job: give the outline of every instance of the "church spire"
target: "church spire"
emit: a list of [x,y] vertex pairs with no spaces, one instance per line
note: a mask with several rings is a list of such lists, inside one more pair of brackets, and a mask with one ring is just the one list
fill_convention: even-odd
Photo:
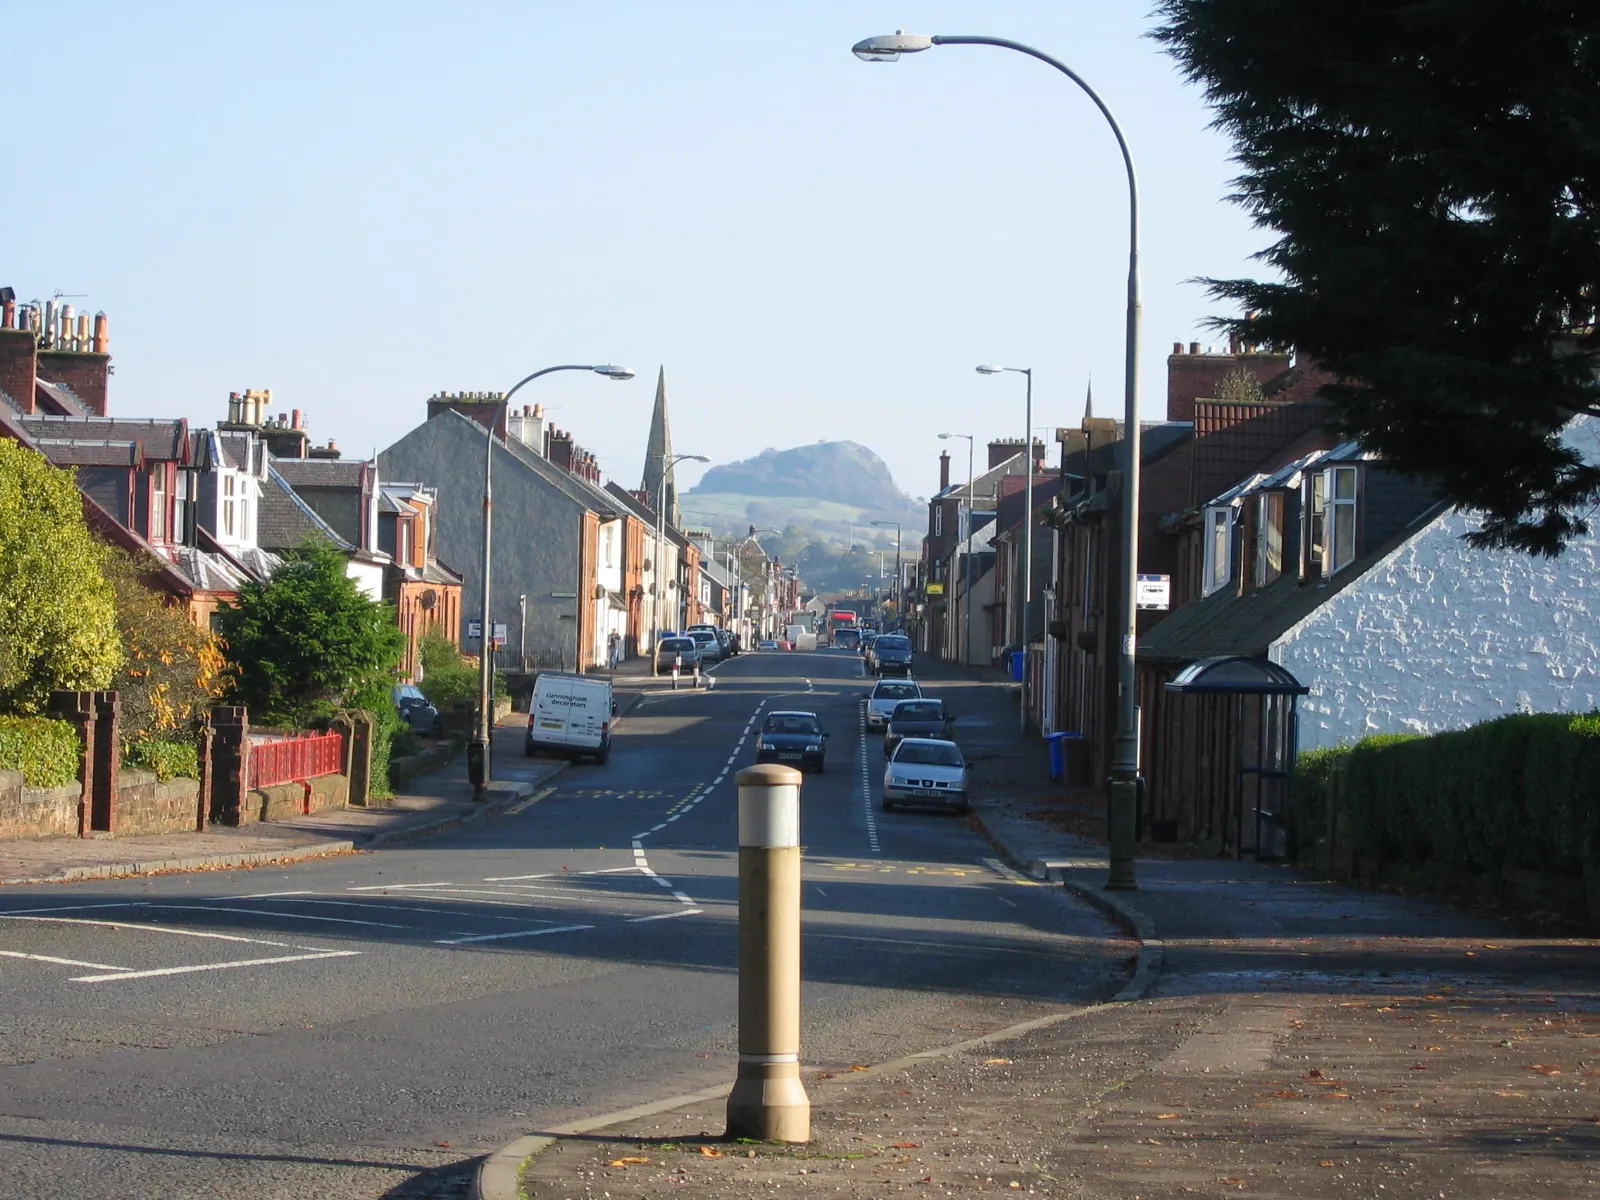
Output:
[[665,516],[668,523],[675,527],[681,524],[674,474],[671,462],[673,456],[668,416],[663,364],[660,369],[647,447],[642,484],[649,505],[653,508],[661,503],[663,476],[665,480]]
[[1093,417],[1092,406],[1092,376],[1090,376],[1086,388],[1086,396],[1084,414],[1084,420],[1086,421]]

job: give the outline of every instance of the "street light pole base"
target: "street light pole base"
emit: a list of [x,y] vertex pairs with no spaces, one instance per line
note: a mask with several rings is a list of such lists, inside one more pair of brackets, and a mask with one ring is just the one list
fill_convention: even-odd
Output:
[[1110,868],[1105,886],[1107,890],[1138,890],[1134,867],[1136,810],[1138,794],[1138,781],[1131,779],[1112,779],[1109,784],[1107,813]]

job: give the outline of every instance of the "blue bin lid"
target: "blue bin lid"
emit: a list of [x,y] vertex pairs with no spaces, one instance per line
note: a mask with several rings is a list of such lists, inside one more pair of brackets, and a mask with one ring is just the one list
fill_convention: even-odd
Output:
[[1080,740],[1084,735],[1080,732],[1059,731],[1045,735],[1046,740],[1053,741],[1068,740],[1066,739]]

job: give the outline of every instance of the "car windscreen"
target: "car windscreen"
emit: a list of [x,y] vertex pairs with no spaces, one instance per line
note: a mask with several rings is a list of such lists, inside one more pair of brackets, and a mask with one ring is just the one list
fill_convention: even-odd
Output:
[[952,767],[964,767],[964,761],[958,748],[952,743],[924,743],[904,742],[896,751],[893,761],[898,764],[932,765]]
[[715,634],[708,630],[695,630],[690,632],[690,638],[696,642],[708,644],[716,640]]
[[881,683],[876,686],[874,697],[881,699],[907,699],[914,698],[920,695],[918,685],[911,683]]
[[942,705],[936,701],[915,701],[913,702],[903,702],[896,707],[893,713],[893,721],[898,722],[924,722],[941,721],[943,717]]
[[909,639],[899,636],[880,636],[875,643],[875,648],[880,651],[885,650],[911,650]]
[[662,645],[663,650],[672,652],[697,649],[696,642],[691,638],[672,638],[663,640]]
[[811,734],[820,732],[820,724],[816,718],[805,716],[775,715],[768,718],[763,727],[763,733],[782,734]]

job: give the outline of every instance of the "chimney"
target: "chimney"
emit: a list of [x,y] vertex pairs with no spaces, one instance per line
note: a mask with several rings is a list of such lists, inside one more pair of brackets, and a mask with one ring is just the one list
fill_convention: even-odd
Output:
[[0,328],[12,329],[16,327],[16,321],[17,313],[13,288],[0,288]]
[[429,398],[427,405],[427,416],[430,420],[450,411],[454,411],[484,427],[491,429],[504,442],[508,431],[507,412],[508,406],[501,392],[470,392],[448,393],[440,392]]
[[951,460],[948,451],[942,451],[940,455],[940,473],[939,477],[940,483],[939,489],[941,493],[950,486],[950,468]]
[[[93,415],[106,416],[108,408],[108,386],[111,366],[103,314],[97,314],[94,324],[95,335],[91,341],[88,315],[76,315],[71,305],[57,306],[47,301],[45,349],[37,351],[34,365],[35,377],[68,389],[81,401],[87,411]],[[30,407],[34,404],[31,384],[26,402]]]
[[0,329],[0,388],[25,415],[36,411],[35,392],[35,381],[37,377],[37,337],[31,329],[15,329],[9,327]]
[[570,433],[556,429],[551,429],[548,445],[548,457],[551,462],[562,469],[570,471],[573,469],[573,441]]

